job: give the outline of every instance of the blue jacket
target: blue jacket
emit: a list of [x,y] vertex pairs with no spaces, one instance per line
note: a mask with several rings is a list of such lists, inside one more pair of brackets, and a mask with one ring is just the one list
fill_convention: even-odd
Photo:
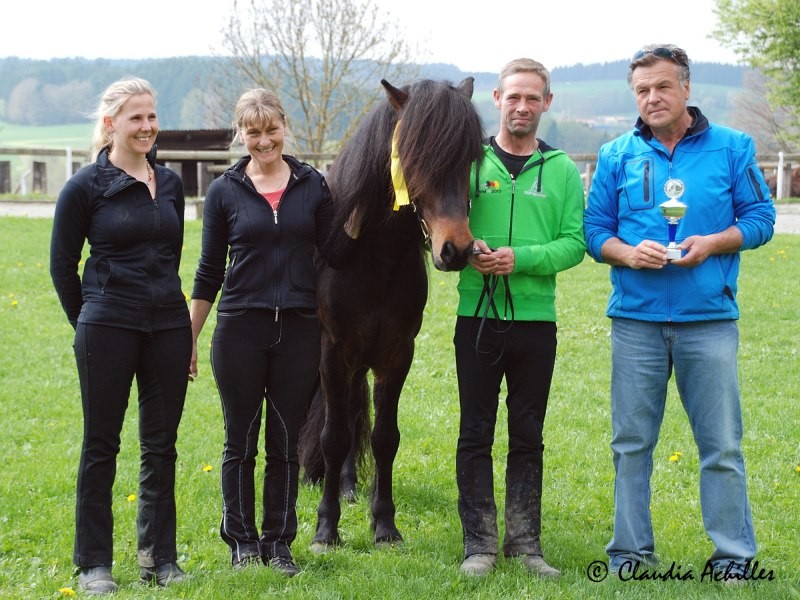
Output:
[[[662,189],[669,178],[679,178],[685,183],[685,192],[681,199],[687,206],[686,214],[679,222],[676,239],[677,243],[692,235],[707,235],[721,232],[734,225],[742,232],[742,250],[755,248],[769,241],[773,234],[775,211],[768,189],[755,160],[755,147],[750,137],[743,133],[708,122],[697,107],[689,107],[693,122],[685,137],[675,146],[672,154],[652,135],[648,127],[639,119],[634,130],[601,147],[585,211],[584,227],[588,254],[601,263],[601,247],[613,236],[634,247],[646,238],[667,245],[668,228],[658,206],[668,198]],[[659,322],[685,322],[739,318],[736,296],[740,256],[739,252],[711,256],[698,266],[690,268],[668,264],[659,270],[611,266],[612,289],[607,310],[607,316]]]

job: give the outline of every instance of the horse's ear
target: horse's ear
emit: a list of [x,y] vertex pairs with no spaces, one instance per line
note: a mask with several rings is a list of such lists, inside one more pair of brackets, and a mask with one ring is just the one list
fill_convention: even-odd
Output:
[[457,88],[461,94],[470,99],[472,98],[474,87],[474,78],[470,76],[463,79]]
[[408,100],[409,96],[408,94],[393,86],[388,82],[382,78],[381,85],[385,88],[390,104],[399,112],[405,105]]

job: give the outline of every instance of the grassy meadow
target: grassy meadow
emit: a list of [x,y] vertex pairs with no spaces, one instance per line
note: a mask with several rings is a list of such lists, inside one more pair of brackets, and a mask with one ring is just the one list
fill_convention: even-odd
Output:
[[[372,544],[366,493],[355,504],[343,506],[342,547],[323,556],[309,552],[320,488],[300,486],[298,537],[292,550],[303,572],[290,581],[263,567],[234,572],[218,532],[220,513],[219,471],[223,438],[221,412],[207,356],[214,323],[213,314],[202,335],[200,377],[190,385],[178,443],[178,546],[181,564],[191,575],[189,582],[163,590],[139,585],[136,558],[135,514],[139,459],[135,389],[126,419],[114,493],[115,529],[115,575],[121,585],[117,598],[288,599],[539,599],[800,598],[800,438],[798,342],[800,236],[777,235],[768,246],[744,254],[739,298],[742,311],[740,365],[745,427],[744,446],[761,567],[773,577],[733,589],[701,579],[704,564],[713,549],[702,528],[699,504],[697,451],[673,384],[654,464],[652,512],[661,568],[694,580],[592,582],[593,561],[605,561],[604,547],[611,537],[613,472],[609,440],[609,322],[604,313],[608,290],[607,267],[588,260],[559,277],[559,352],[545,431],[543,542],[546,558],[564,573],[559,581],[536,581],[514,562],[501,559],[497,571],[481,580],[462,577],[458,569],[462,554],[454,472],[458,409],[452,342],[456,275],[432,271],[430,297],[414,363],[400,403],[401,442],[395,468],[396,519],[406,542],[389,549],[376,549]],[[50,219],[0,218],[4,250],[0,262],[0,386],[0,454],[4,461],[0,478],[0,597],[25,599],[79,596],[72,558],[75,480],[82,432],[80,394],[71,346],[73,333],[59,305],[48,274]],[[184,289],[189,293],[200,247],[200,222],[188,222],[182,271]],[[496,494],[502,516],[504,459],[507,442],[504,408],[500,408],[495,447]]]

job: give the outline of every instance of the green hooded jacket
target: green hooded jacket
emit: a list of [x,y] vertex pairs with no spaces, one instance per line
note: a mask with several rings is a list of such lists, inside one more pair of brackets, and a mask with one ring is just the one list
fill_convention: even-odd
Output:
[[[527,162],[516,180],[509,173],[490,145],[484,145],[484,161],[479,165],[473,165],[470,186],[470,228],[475,239],[483,239],[493,250],[502,246],[511,246],[515,255],[514,269],[508,279],[511,303],[506,292],[505,278],[500,279],[494,297],[500,318],[505,320],[534,321],[556,321],[555,294],[557,273],[581,263],[585,253],[583,229],[584,189],[580,174],[575,164],[563,151],[552,148],[539,139],[539,148]],[[459,298],[457,315],[470,317],[483,314],[486,304],[486,297],[479,306],[485,278],[469,264],[461,273],[458,284]]]

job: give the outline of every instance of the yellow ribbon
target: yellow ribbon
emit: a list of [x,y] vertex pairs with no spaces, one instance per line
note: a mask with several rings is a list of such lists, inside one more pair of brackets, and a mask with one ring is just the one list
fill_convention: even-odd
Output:
[[399,156],[397,140],[400,121],[398,121],[393,133],[391,147],[391,175],[395,198],[393,209],[397,211],[403,206],[410,204],[410,199],[403,172]]

